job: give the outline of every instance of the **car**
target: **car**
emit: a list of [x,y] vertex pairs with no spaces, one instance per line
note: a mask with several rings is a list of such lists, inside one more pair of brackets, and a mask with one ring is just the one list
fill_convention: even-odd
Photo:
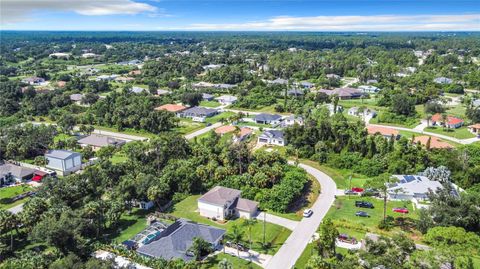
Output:
[[361,217],[370,217],[370,216],[367,212],[363,211],[357,211],[355,214],[356,216]]
[[372,203],[364,201],[355,201],[355,205],[356,207],[369,208],[374,208],[374,205]]
[[243,245],[244,244],[239,243],[235,246],[237,246],[238,250],[243,251],[248,251],[248,248]]
[[406,208],[393,208],[393,212],[405,214],[409,213],[409,210]]
[[356,187],[354,187],[350,190],[356,193],[360,193],[364,192],[364,189],[362,188]]
[[340,234],[337,238],[339,241],[351,244],[356,244],[357,242],[356,238],[350,236],[346,234]]
[[313,213],[312,209],[306,209],[305,211],[304,209],[303,216],[308,218],[309,217],[310,217]]
[[206,126],[208,127],[212,125],[211,123],[207,123]]
[[345,190],[344,193],[346,195],[356,195],[359,194],[355,192],[350,190]]

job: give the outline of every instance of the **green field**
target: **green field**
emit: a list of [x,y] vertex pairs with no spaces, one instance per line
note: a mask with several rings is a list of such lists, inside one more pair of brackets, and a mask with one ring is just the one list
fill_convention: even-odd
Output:
[[186,134],[194,132],[201,129],[205,127],[205,124],[197,122],[193,122],[191,119],[185,118],[181,118],[178,123],[178,127],[176,127],[173,129],[181,134]]
[[114,242],[119,243],[132,238],[138,233],[145,229],[147,226],[146,216],[148,213],[147,211],[136,208],[130,213],[124,213],[121,217],[119,223],[119,227],[117,231],[112,234],[116,236],[113,239]]
[[[234,224],[242,228],[244,232],[243,240],[246,244],[249,240],[249,236],[247,228],[243,226],[244,219],[231,220],[224,224],[217,223],[201,216],[197,212],[197,200],[201,195],[192,195],[173,206],[171,214],[179,218],[185,218],[200,223],[206,224],[225,229],[229,232]],[[291,233],[291,231],[283,227],[274,224],[268,223],[265,224],[266,230],[266,242],[270,244],[271,247],[267,249],[263,249],[261,245],[263,236],[263,222],[259,219],[257,223],[252,228],[252,249],[259,252],[270,254],[274,254],[281,246]]]
[[215,101],[202,101],[201,103],[200,101],[200,106],[204,107],[208,107],[215,108],[221,105],[219,102]]
[[470,132],[467,128],[468,127],[462,127],[455,129],[448,128],[448,129],[441,127],[433,126],[431,126],[424,129],[425,132],[429,132],[443,135],[453,137],[459,139],[466,139],[475,137],[475,135]]
[[258,269],[263,268],[251,262],[234,256],[228,255],[230,254],[219,253],[219,254],[212,256],[208,257],[200,267],[202,269],[218,269],[218,263],[224,259],[226,259],[232,264],[232,268],[235,269]]
[[[352,187],[363,187],[368,178],[368,177],[357,173],[353,173],[352,171],[345,169],[340,169],[334,168],[324,165],[318,163],[310,160],[302,159],[300,162],[311,166],[323,172],[329,176],[334,180],[336,184],[338,189],[349,189]],[[351,183],[350,180],[350,176],[352,176]]]
[[31,186],[24,184],[20,185],[19,185],[11,187],[4,187],[0,188],[0,209],[8,209],[25,202],[30,198],[26,198],[12,202],[11,199],[12,198],[18,195],[29,191],[33,189]]
[[224,112],[219,114],[218,114],[212,117],[207,118],[206,121],[208,123],[212,123],[212,124],[217,122],[226,121],[231,117],[237,113],[231,112]]

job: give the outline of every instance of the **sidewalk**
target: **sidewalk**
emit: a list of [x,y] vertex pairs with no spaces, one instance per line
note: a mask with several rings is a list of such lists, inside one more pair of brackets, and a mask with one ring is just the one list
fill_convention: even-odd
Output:
[[239,258],[250,261],[264,268],[268,263],[272,257],[271,255],[263,254],[257,252],[252,250],[250,250],[247,252],[243,251],[239,251],[240,256],[237,256],[237,249],[230,247],[226,247],[225,245],[224,249],[219,250],[213,253],[213,255],[214,255],[225,252],[225,253],[233,256]]

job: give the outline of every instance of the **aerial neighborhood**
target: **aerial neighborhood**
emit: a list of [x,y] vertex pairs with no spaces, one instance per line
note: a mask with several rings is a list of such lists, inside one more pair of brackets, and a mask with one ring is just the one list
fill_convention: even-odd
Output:
[[368,33],[360,34],[256,32],[40,32],[5,31],[1,35],[0,94],[0,268],[199,268],[260,268],[275,269],[306,268],[480,268],[480,39],[478,33]]

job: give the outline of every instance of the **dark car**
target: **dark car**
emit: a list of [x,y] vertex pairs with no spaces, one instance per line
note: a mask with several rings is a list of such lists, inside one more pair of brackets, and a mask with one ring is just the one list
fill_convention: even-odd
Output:
[[367,208],[374,208],[374,205],[372,203],[364,201],[355,201],[355,205],[356,207]]
[[370,216],[367,212],[363,211],[357,211],[355,214],[356,216],[361,217],[370,217]]

